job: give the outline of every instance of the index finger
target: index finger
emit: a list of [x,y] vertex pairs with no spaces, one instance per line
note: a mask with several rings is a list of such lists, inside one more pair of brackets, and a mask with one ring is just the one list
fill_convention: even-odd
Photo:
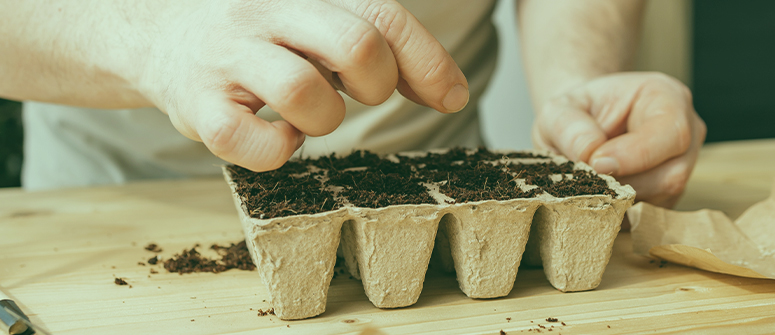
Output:
[[385,38],[395,57],[400,76],[404,79],[413,92],[423,101],[415,101],[424,104],[444,113],[456,112],[466,107],[469,97],[468,84],[464,75],[450,55],[425,27],[407,10],[394,0],[370,0],[364,5],[361,1],[343,0],[331,0],[363,17],[375,25]]

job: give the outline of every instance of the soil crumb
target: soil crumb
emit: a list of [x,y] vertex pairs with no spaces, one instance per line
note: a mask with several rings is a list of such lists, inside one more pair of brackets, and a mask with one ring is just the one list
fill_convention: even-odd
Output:
[[144,247],[144,249],[152,252],[159,253],[163,251],[157,244],[153,243],[150,243]]
[[257,310],[257,315],[260,316],[275,315],[274,307],[266,310],[260,309]]

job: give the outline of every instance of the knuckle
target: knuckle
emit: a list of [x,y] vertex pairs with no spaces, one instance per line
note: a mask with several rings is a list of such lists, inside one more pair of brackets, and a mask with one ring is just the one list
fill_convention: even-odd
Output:
[[322,79],[317,71],[311,65],[301,67],[290,71],[288,75],[277,84],[276,88],[277,90],[273,104],[273,108],[279,110],[296,108],[296,106],[304,105],[310,99],[314,97],[312,93],[319,79]]
[[371,6],[368,6],[364,16],[369,22],[373,23],[376,28],[385,36],[396,37],[404,37],[403,42],[405,42],[409,34],[405,34],[406,29],[409,18],[407,10],[397,3],[392,1],[386,2],[373,2]]
[[424,62],[418,62],[418,66],[424,67],[421,71],[422,75],[419,80],[420,84],[431,87],[438,86],[436,85],[451,86],[453,83],[453,77],[448,75],[455,72],[457,65],[447,59],[446,55],[439,53],[432,53],[432,56]]
[[242,125],[240,119],[236,117],[226,116],[217,119],[206,124],[200,134],[203,141],[208,147],[212,153],[219,157],[231,152],[235,147],[238,141],[237,136],[239,129]]
[[346,57],[350,64],[357,66],[368,64],[377,57],[380,51],[383,38],[379,31],[373,26],[365,22],[361,22],[351,26],[347,32],[342,37],[342,48],[346,53]]
[[403,71],[407,76],[411,77],[413,82],[418,85],[434,89],[438,89],[446,93],[453,85],[457,83],[457,74],[459,71],[455,62],[443,52],[437,52],[432,50],[432,48],[419,47],[412,51],[410,67]]

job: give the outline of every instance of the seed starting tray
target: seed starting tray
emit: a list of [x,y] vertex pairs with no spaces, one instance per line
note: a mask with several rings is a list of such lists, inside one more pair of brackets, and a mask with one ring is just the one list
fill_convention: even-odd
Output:
[[455,272],[461,290],[471,298],[494,298],[509,295],[522,260],[531,265],[542,265],[550,283],[562,292],[591,290],[599,285],[625,212],[633,203],[636,192],[628,185],[620,185],[613,177],[596,174],[587,164],[570,162],[566,158],[541,151],[494,151],[456,148],[438,151],[401,153],[381,156],[365,151],[356,151],[345,157],[332,156],[292,161],[276,171],[257,173],[235,166],[223,166],[224,176],[230,186],[251,256],[269,292],[275,315],[284,320],[309,318],[324,313],[338,249],[350,274],[362,282],[366,295],[377,308],[393,308],[413,305],[419,297],[432,252],[446,270]]

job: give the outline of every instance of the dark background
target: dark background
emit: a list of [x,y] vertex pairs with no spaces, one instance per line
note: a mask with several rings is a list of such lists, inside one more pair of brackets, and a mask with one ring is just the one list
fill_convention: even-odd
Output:
[[692,89],[694,93],[696,109],[708,126],[707,142],[775,137],[775,40],[775,1],[761,0],[730,1],[726,0],[694,0],[693,69]]
[[[761,0],[730,1],[725,0],[694,0],[693,5],[693,75],[692,82],[695,108],[708,125],[707,142],[775,137],[775,29],[775,0]],[[22,145],[23,133],[19,103],[0,100],[0,187],[18,186],[22,159]]]
[[22,160],[22,146],[23,134],[21,120],[21,104],[19,103],[0,99],[0,187],[11,187],[20,185],[19,178]]

